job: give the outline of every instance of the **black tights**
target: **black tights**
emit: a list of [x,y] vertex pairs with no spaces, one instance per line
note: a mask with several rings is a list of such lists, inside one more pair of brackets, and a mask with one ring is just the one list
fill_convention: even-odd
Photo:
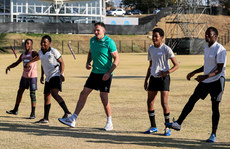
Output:
[[[193,94],[189,99],[189,100],[186,104],[182,111],[182,112],[179,117],[177,121],[177,123],[181,125],[184,120],[187,116],[192,110],[195,104],[199,99],[199,97],[198,96]],[[212,100],[212,133],[216,135],[216,131],[217,129],[220,116],[219,109],[219,103],[221,102],[214,100]]]

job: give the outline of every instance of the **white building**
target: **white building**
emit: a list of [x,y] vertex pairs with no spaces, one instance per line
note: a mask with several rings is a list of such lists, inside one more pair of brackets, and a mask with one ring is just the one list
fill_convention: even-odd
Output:
[[105,0],[90,0],[86,1],[82,0],[0,0],[0,23],[3,22],[36,22],[59,23],[57,22],[66,23],[89,23],[101,21],[104,22],[106,14],[105,5]]

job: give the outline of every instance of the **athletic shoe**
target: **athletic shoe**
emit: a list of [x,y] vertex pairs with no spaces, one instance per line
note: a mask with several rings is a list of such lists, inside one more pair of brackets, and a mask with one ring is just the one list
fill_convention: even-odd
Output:
[[50,122],[48,120],[44,119],[39,119],[41,120],[34,122],[37,123],[44,124],[48,124]]
[[71,117],[67,117],[69,118],[60,118],[58,119],[61,123],[71,127],[75,127],[76,123],[76,120]]
[[171,134],[171,129],[169,128],[165,128],[164,133],[165,136],[170,136]]
[[206,140],[206,142],[215,142],[216,140],[215,134],[211,134],[211,137],[210,135],[209,139]]
[[31,113],[29,119],[35,119],[35,114],[33,113]]
[[172,123],[165,123],[165,126],[169,128],[171,128],[178,131],[181,129],[181,125],[179,125],[176,121]]
[[63,118],[68,118],[73,115],[70,113],[65,113],[62,118],[65,119]]
[[113,130],[113,126],[112,122],[107,122],[104,128],[105,131],[108,131]]
[[145,131],[144,134],[149,134],[154,133],[158,131],[157,127],[150,127],[149,130]]
[[6,111],[6,113],[11,114],[17,115],[18,113],[18,111],[12,110],[8,111]]

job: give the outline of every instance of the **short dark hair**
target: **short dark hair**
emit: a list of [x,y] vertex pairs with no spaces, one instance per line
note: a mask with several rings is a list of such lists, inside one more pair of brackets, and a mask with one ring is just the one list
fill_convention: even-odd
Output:
[[49,35],[45,35],[42,37],[42,41],[44,39],[48,39],[50,43],[52,41],[51,37]]
[[28,39],[25,40],[25,43],[30,40],[33,45],[33,40],[28,38]]
[[102,22],[98,22],[94,24],[94,28],[95,27],[98,25],[99,25],[104,28],[105,28],[105,24]]
[[152,33],[158,32],[161,37],[164,37],[164,31],[160,28],[156,28],[152,30]]
[[207,30],[211,30],[216,34],[214,35],[218,36],[218,30],[214,27],[210,27],[206,30],[209,31]]

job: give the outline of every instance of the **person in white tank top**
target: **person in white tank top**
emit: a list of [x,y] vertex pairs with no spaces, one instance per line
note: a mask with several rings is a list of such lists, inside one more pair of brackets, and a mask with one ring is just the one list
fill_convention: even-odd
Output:
[[31,63],[28,68],[26,65],[26,64],[32,60],[38,57],[38,53],[37,52],[32,50],[33,43],[32,39],[26,39],[25,42],[25,52],[21,54],[18,60],[10,65],[6,68],[6,75],[10,69],[15,67],[19,65],[22,61],[23,63],[23,73],[20,81],[20,85],[17,94],[16,101],[14,109],[9,111],[6,111],[6,113],[11,114],[17,115],[19,106],[22,99],[22,96],[25,90],[26,89],[30,88],[31,107],[31,113],[29,118],[34,120],[35,116],[36,99],[36,95],[35,95],[37,88],[37,63],[35,62]]

